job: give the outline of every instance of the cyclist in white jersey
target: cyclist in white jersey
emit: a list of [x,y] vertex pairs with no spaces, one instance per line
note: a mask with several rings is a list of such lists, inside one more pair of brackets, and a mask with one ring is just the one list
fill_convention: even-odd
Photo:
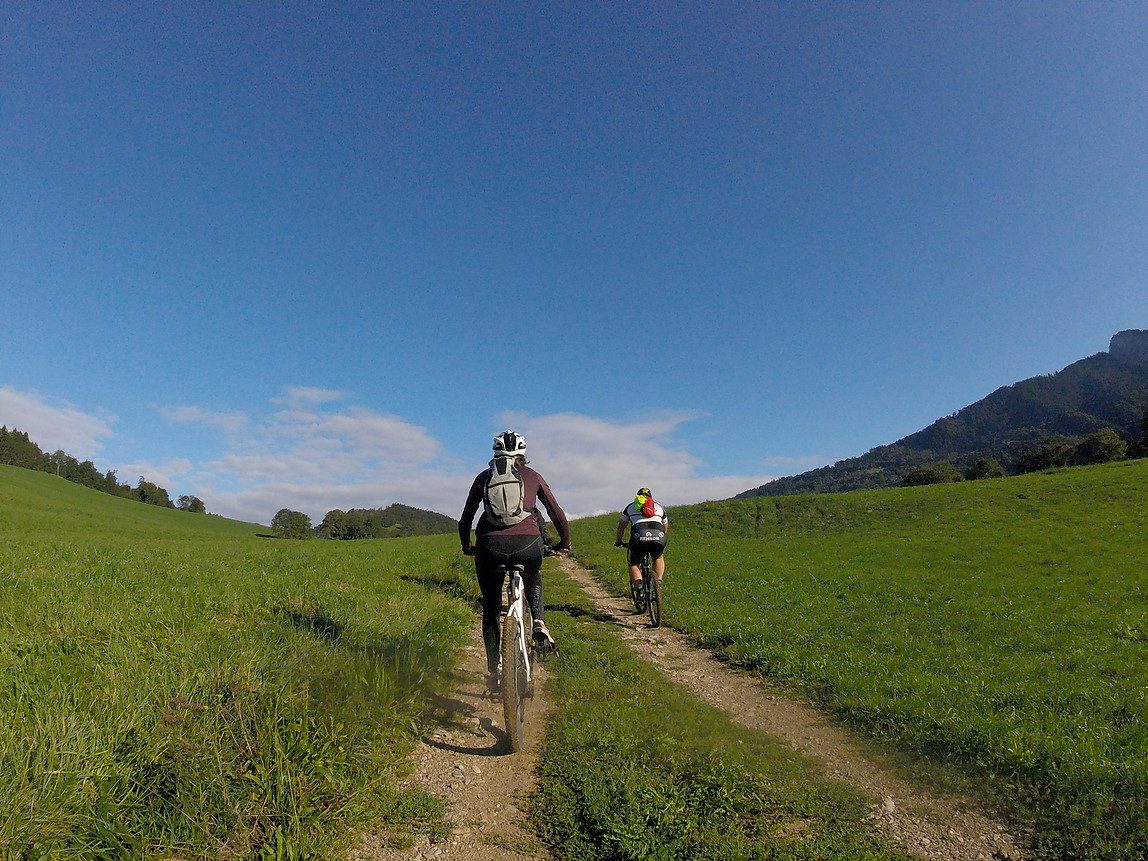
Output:
[[654,560],[653,567],[655,575],[660,584],[665,574],[664,552],[667,541],[666,534],[668,530],[669,520],[663,507],[654,501],[649,487],[643,487],[638,490],[634,500],[625,507],[618,521],[615,546],[627,546],[623,541],[626,528],[630,528],[629,550],[628,557],[630,577],[633,588],[640,593],[642,586],[640,563],[643,555],[648,552]]

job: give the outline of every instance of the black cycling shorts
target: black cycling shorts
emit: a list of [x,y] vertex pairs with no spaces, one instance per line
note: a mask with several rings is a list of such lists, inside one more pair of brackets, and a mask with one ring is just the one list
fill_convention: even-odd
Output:
[[665,532],[659,529],[652,529],[645,527],[640,527],[632,530],[629,545],[629,565],[639,565],[644,555],[648,553],[653,559],[658,559],[663,555],[667,542],[667,537]]
[[507,536],[494,533],[489,533],[478,536],[476,544],[476,559],[480,569],[491,570],[501,564],[523,564],[528,571],[537,571],[542,564],[545,548],[541,535],[519,535]]

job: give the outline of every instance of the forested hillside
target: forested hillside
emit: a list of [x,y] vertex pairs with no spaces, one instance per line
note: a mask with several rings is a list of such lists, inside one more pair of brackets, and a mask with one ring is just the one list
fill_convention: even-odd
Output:
[[744,497],[842,491],[898,485],[916,467],[947,460],[963,472],[983,458],[992,458],[1014,473],[1025,455],[1053,439],[1079,440],[1101,430],[1112,429],[1135,449],[1143,443],[1145,415],[1148,411],[1148,364],[1143,353],[1148,331],[1127,331],[1114,336],[1112,350],[1075,362],[1057,373],[1031,378],[999,389],[983,399],[892,444],[874,448],[865,454],[795,476],[779,479],[738,495]]
[[[0,426],[0,464],[51,473],[80,485],[116,496],[165,507],[177,507],[170,498],[167,490],[140,477],[135,487],[119,481],[113,469],[102,474],[90,460],[80,461],[60,449],[48,455],[29,436],[27,432]],[[196,497],[180,497],[178,508],[201,513],[205,511],[204,503]]]
[[450,534],[457,530],[456,520],[442,514],[397,503],[381,509],[351,509],[347,511],[336,509],[328,512],[315,531],[320,537],[343,540],[388,537],[399,537],[419,535]]

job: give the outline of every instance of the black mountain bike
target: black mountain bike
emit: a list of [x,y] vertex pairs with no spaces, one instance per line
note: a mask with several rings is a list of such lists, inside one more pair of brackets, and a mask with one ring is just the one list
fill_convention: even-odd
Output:
[[[642,555],[639,565],[641,571],[643,588],[640,592],[636,589],[637,584],[631,581],[631,595],[637,612],[642,613],[648,611],[652,627],[660,627],[662,620],[662,597],[661,584],[652,569],[652,560],[649,553],[645,551]],[[621,545],[624,550],[629,553],[629,545]]]

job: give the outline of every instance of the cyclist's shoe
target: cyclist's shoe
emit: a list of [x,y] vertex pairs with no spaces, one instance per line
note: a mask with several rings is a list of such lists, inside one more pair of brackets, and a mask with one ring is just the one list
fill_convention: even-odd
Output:
[[535,648],[540,651],[545,652],[556,652],[557,648],[556,644],[545,623],[536,619],[533,623],[533,637]]
[[632,594],[635,607],[638,612],[643,612],[646,607],[646,601],[645,584],[640,581],[635,583],[631,582]]
[[493,697],[499,693],[501,688],[499,674],[497,671],[489,673],[487,680],[487,694]]

